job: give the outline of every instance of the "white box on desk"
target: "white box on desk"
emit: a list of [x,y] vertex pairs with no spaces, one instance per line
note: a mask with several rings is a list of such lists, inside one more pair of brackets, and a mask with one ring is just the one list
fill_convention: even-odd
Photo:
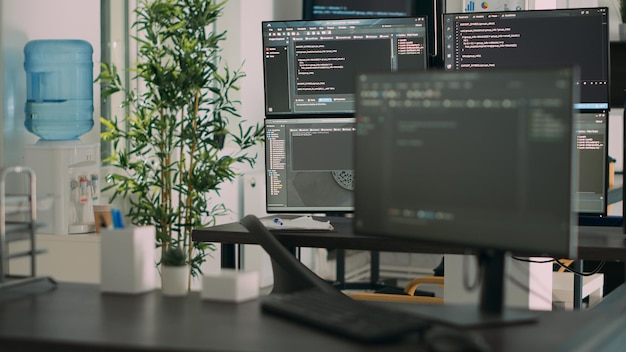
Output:
[[154,290],[156,286],[157,268],[156,270],[155,230],[153,226],[117,229],[102,229],[100,234],[101,238],[101,292],[136,294]]
[[234,302],[240,302],[254,299],[259,296],[259,273],[256,271],[237,271],[233,269],[222,269],[221,271],[203,275],[201,299]]

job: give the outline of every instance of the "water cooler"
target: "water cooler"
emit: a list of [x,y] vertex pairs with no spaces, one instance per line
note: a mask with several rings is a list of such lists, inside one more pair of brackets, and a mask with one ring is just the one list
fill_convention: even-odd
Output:
[[93,49],[88,42],[81,40],[34,40],[27,43],[24,49],[27,84],[27,99],[25,107],[25,128],[40,138],[35,144],[24,146],[25,164],[33,168],[37,176],[37,194],[42,195],[53,195],[54,203],[50,210],[39,212],[39,221],[46,225],[37,232],[55,234],[73,234],[95,232],[93,205],[98,203],[100,183],[100,147],[98,143],[87,144],[80,141],[79,137],[92,129],[94,124],[93,115]]

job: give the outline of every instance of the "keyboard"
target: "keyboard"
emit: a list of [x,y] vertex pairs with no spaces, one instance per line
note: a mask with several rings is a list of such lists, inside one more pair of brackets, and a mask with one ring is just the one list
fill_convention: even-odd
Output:
[[288,294],[271,294],[263,298],[261,305],[264,312],[285,318],[295,322],[303,324],[357,341],[369,343],[391,341],[396,340],[409,333],[422,331],[430,327],[429,323],[416,316],[369,303],[353,300],[342,294],[327,293],[317,290],[306,290]]

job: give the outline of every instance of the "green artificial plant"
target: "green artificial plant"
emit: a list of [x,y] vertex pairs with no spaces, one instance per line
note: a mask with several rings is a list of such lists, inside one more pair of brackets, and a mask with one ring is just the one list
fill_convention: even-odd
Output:
[[161,248],[162,259],[171,246],[185,251],[190,270],[190,278],[202,273],[200,266],[214,246],[191,240],[191,233],[194,228],[209,226],[215,223],[216,216],[223,215],[229,210],[218,200],[221,184],[234,180],[239,174],[236,167],[254,164],[256,157],[249,149],[263,139],[263,128],[258,124],[246,125],[237,111],[238,101],[231,98],[231,93],[238,90],[238,82],[246,75],[240,70],[232,70],[221,60],[220,47],[226,38],[224,33],[214,31],[215,22],[222,13],[225,3],[205,0],[139,0],[133,25],[138,34],[133,38],[138,44],[138,62],[129,69],[141,88],[136,90],[125,87],[114,65],[104,64],[98,79],[103,86],[102,93],[105,98],[117,93],[124,93],[123,105],[129,112],[122,118],[100,119],[106,130],[100,134],[103,141],[111,141],[114,151],[107,160],[116,170],[107,175],[105,190],[112,190],[112,201],[121,196],[128,202],[127,216],[134,225],[154,225],[156,229],[156,246]]
[[162,265],[171,266],[183,266],[187,264],[187,256],[185,250],[181,247],[172,245],[168,247],[166,251],[162,254],[161,263]]

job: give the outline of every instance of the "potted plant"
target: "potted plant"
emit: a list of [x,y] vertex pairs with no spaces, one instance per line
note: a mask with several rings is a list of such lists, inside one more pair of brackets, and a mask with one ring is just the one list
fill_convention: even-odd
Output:
[[234,180],[239,174],[238,167],[254,164],[256,158],[250,148],[263,140],[263,128],[259,124],[247,125],[236,110],[239,102],[230,97],[232,92],[238,90],[238,82],[246,75],[240,70],[231,70],[220,57],[220,46],[226,37],[224,32],[214,32],[214,24],[222,12],[225,2],[201,0],[139,0],[133,25],[137,30],[138,60],[131,69],[140,89],[130,89],[123,84],[115,66],[104,63],[98,79],[102,85],[103,97],[118,93],[124,93],[123,104],[129,113],[120,118],[100,119],[105,128],[100,137],[105,141],[111,141],[114,151],[105,161],[109,162],[115,171],[107,175],[104,191],[112,190],[111,203],[120,196],[129,204],[125,212],[132,225],[154,225],[156,230],[156,246],[161,249],[161,258],[167,258],[170,248],[184,251],[189,274],[188,287],[191,288],[191,278],[202,273],[200,266],[213,247],[205,243],[191,241],[191,229],[213,225],[217,216],[225,214],[228,210],[219,200],[221,184]]
[[176,246],[169,246],[163,254],[160,267],[162,283],[162,292],[164,295],[175,296],[180,296],[185,295],[188,291],[188,269],[187,256],[185,251],[182,247]]

